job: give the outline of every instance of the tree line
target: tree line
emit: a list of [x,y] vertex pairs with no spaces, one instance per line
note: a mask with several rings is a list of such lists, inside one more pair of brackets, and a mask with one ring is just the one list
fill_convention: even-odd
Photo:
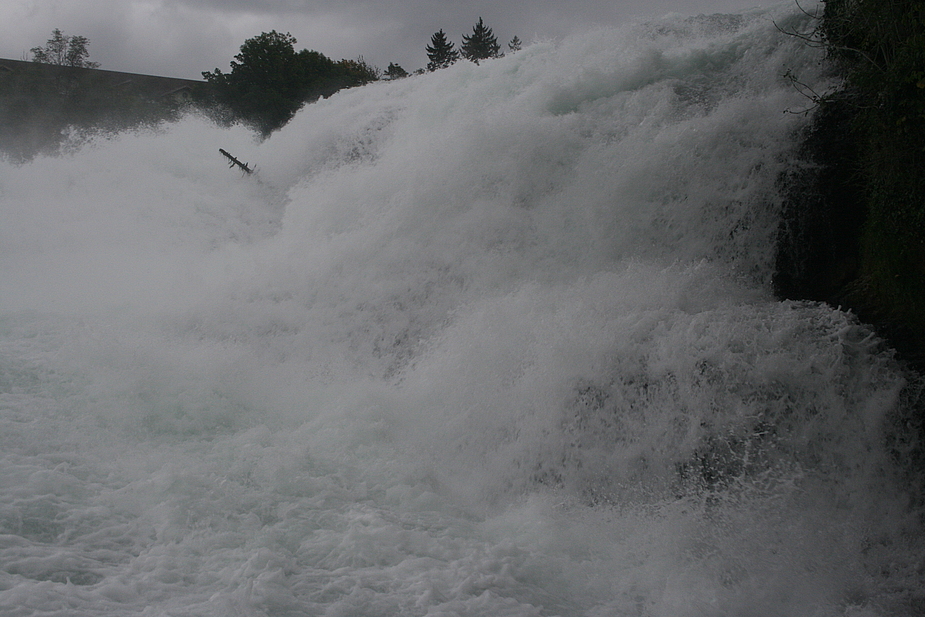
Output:
[[[224,110],[230,120],[248,124],[265,136],[285,125],[305,103],[329,96],[340,89],[362,85],[382,78],[397,79],[409,76],[405,68],[391,62],[384,73],[364,61],[362,56],[355,60],[333,61],[319,52],[306,50],[295,51],[296,40],[290,33],[282,34],[274,31],[246,40],[232,62],[230,72],[226,73],[217,68],[202,74],[210,88],[203,92],[203,101],[214,109]],[[463,35],[460,49],[456,50],[453,43],[448,41],[442,29],[431,37],[431,44],[425,47],[428,57],[427,71],[432,71],[450,66],[462,57],[476,63],[503,55],[495,35],[480,17],[471,34]],[[522,49],[520,40],[515,36],[508,46],[511,52]]]
[[[204,82],[192,92],[192,100],[182,105],[173,100],[150,100],[142,93],[121,90],[117,92],[104,80],[95,78],[93,71],[81,72],[68,69],[97,69],[100,63],[89,61],[89,40],[83,36],[66,35],[57,27],[44,46],[31,48],[33,63],[69,68],[50,80],[47,72],[33,71],[0,74],[0,150],[22,161],[40,151],[54,150],[62,143],[67,133],[98,128],[120,130],[141,124],[173,120],[191,106],[223,125],[244,124],[265,137],[287,124],[303,105],[330,96],[341,89],[359,86],[381,79],[393,80],[410,76],[398,63],[390,63],[384,72],[360,58],[335,61],[315,50],[296,50],[297,39],[290,34],[270,31],[246,40],[230,63],[230,70],[225,72],[217,68],[202,73]],[[414,71],[419,74],[448,67],[463,58],[477,63],[504,55],[495,35],[481,17],[457,49],[441,28],[426,47],[427,67]],[[521,49],[520,38],[514,37],[507,47],[512,53]]]
[[[445,34],[441,29],[431,37],[431,44],[426,47],[427,54],[429,61],[426,70],[431,71],[449,67],[462,57],[477,64],[482,60],[504,56],[497,39],[490,28],[486,26],[480,16],[478,23],[473,28],[472,35],[463,35],[460,49],[456,50],[453,43],[448,41]],[[516,35],[507,46],[512,53],[518,51],[523,47],[520,40]]]

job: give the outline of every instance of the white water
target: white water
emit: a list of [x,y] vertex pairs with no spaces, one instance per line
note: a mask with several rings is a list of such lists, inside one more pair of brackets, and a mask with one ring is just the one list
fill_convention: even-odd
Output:
[[[737,19],[673,20],[531,47],[504,59],[344,92],[303,110],[290,125],[260,145],[244,130],[223,130],[191,118],[158,132],[102,138],[68,155],[0,170],[0,614],[58,616],[527,616],[912,615],[921,592],[922,531],[885,444],[906,378],[883,346],[848,315],[825,306],[775,301],[769,291],[779,200],[776,178],[791,160],[805,116],[783,113],[808,104],[781,75],[789,68],[818,89],[826,89],[819,52],[781,35],[772,23],[809,28],[801,13],[787,8]],[[260,167],[259,180],[225,168],[219,146]]]

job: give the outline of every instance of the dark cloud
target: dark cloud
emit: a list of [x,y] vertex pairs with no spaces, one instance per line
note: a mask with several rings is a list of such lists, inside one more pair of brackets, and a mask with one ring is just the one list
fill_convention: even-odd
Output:
[[481,16],[503,45],[516,35],[524,41],[561,37],[594,26],[614,26],[630,20],[652,18],[671,12],[689,13],[740,12],[756,6],[756,0],[578,0],[566,2],[559,0],[479,0],[463,3],[446,0],[397,0],[387,3],[364,0],[111,0],[46,1],[8,0],[0,5],[0,57],[29,59],[29,48],[44,44],[54,27],[68,34],[79,34],[90,38],[90,57],[106,69],[194,78],[215,67],[225,70],[245,39],[270,30],[289,32],[298,39],[298,48],[315,49],[334,59],[362,57],[381,68],[395,61],[410,71],[426,65],[425,47],[433,33],[442,28],[456,45]]

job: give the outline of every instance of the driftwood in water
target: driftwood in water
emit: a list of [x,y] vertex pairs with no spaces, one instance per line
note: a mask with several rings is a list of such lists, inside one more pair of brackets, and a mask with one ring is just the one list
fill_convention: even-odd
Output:
[[229,168],[235,167],[236,166],[246,173],[249,174],[253,173],[254,170],[249,167],[247,163],[243,163],[236,158],[228,152],[221,148],[219,148],[219,152],[224,156],[230,161]]

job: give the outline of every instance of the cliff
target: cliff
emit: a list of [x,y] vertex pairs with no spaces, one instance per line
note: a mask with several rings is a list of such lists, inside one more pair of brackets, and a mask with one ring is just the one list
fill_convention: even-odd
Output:
[[925,371],[925,7],[920,2],[904,1],[884,3],[873,0],[827,0],[816,36],[826,47],[829,59],[844,79],[841,89],[817,100],[818,108],[803,143],[803,164],[782,179],[787,195],[777,257],[776,291],[782,298],[822,300],[855,312],[861,320],[873,324],[914,368]]

